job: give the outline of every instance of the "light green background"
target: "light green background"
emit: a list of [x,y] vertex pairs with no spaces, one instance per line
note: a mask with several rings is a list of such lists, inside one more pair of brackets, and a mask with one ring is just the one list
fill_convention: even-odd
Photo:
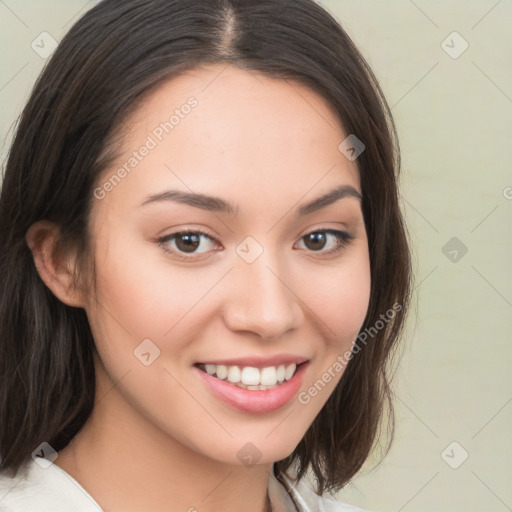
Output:
[[[512,157],[512,39],[510,35],[512,0],[409,1],[325,0],[320,2],[338,18],[375,70],[391,106],[398,127],[403,159],[402,198],[413,246],[416,277],[415,306],[409,318],[401,362],[395,380],[398,427],[390,454],[373,471],[371,463],[340,495],[340,499],[376,511],[512,511],[512,384],[511,316],[512,206]],[[96,3],[73,0],[32,1],[0,0],[0,49],[2,61],[0,72],[0,116],[1,158],[5,158],[14,123],[45,61],[32,50],[31,42],[44,30],[59,41],[79,15]],[[470,44],[467,50],[455,60],[446,53],[441,43],[455,30]],[[452,237],[457,237],[469,251],[455,263],[441,250]],[[453,440],[461,445],[447,451],[447,461],[458,462],[464,449],[470,456],[455,470],[440,455]],[[456,50],[462,44],[452,37],[445,42]]]

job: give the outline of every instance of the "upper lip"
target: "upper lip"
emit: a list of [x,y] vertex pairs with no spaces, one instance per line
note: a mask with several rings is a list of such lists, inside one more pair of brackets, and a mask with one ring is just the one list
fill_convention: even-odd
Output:
[[289,354],[280,354],[275,356],[267,357],[255,356],[226,359],[207,360],[199,362],[195,364],[209,364],[230,366],[253,367],[263,368],[273,366],[287,365],[293,363],[297,365],[308,361],[308,358],[302,356]]

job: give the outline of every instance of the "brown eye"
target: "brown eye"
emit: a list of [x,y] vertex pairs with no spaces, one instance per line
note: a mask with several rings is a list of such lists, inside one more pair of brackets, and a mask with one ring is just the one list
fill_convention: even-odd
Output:
[[307,248],[315,251],[323,249],[326,243],[327,239],[325,233],[321,232],[315,232],[307,235],[304,238]]
[[193,233],[182,233],[175,235],[176,246],[180,251],[192,253],[197,249],[200,244],[200,235]]
[[317,230],[302,237],[301,241],[307,249],[314,252],[318,252],[321,254],[329,254],[337,252],[350,243],[350,241],[354,239],[354,236],[348,232],[336,230]]
[[165,252],[173,253],[177,256],[188,254],[192,256],[206,253],[212,249],[215,244],[215,240],[207,234],[201,231],[183,231],[168,235],[157,240]]

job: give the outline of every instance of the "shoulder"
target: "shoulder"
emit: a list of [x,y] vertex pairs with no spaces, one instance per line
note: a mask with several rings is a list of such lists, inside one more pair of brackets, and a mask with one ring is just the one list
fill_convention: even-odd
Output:
[[51,462],[46,468],[40,465],[31,459],[20,467],[15,475],[6,470],[0,471],[0,512],[61,512],[72,510],[76,512],[103,512],[100,507],[78,482],[60,468]]
[[319,506],[318,511],[323,510],[326,512],[371,512],[361,508],[350,504],[344,503],[338,500],[331,497],[319,497],[314,493],[318,502]]
[[[282,510],[296,510],[299,512],[370,512],[356,506],[344,503],[328,495],[318,496],[309,482],[304,480],[297,483],[293,482],[283,474],[282,476],[283,486],[293,502],[295,508],[287,508]],[[273,471],[271,475],[275,478]]]
[[300,497],[309,508],[305,508],[303,510],[323,512],[370,512],[366,510],[351,504],[344,503],[330,496],[318,496],[310,486],[300,483],[295,487]]

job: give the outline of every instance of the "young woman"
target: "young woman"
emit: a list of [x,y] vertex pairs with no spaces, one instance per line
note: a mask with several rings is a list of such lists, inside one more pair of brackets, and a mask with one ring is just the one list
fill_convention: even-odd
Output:
[[399,151],[391,114],[374,75],[343,29],[323,8],[310,0],[103,0],[83,16],[64,37],[39,79],[21,116],[5,168],[0,204],[0,511],[273,511],[356,510],[325,494],[340,489],[355,476],[373,449],[390,391],[386,364],[400,336],[409,302],[411,273],[408,243],[398,201]]

